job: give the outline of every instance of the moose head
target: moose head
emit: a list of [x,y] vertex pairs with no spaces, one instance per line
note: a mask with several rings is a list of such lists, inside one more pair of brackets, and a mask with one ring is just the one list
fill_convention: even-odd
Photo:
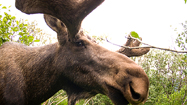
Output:
[[0,105],[36,105],[41,103],[49,98],[59,90],[62,89],[66,91],[68,96],[68,105],[75,105],[77,100],[82,99],[89,98],[99,93],[107,95],[115,105],[126,105],[129,103],[136,105],[145,102],[148,95],[149,81],[147,76],[143,69],[128,57],[117,52],[110,51],[100,46],[92,41],[80,30],[80,26],[83,19],[87,15],[100,4],[104,0],[16,0],[16,7],[26,13],[45,13],[44,18],[49,27],[57,32],[58,43],[56,43],[40,47],[29,47],[16,43],[7,42],[0,47]]

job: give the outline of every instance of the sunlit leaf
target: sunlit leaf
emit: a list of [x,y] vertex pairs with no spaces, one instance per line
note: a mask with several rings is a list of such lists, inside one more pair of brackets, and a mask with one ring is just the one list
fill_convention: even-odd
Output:
[[7,9],[7,7],[5,6],[3,6],[2,9]]
[[11,26],[11,22],[9,22],[8,25]]
[[4,16],[3,20],[6,24],[7,21],[6,16],[5,18]]
[[17,18],[14,16],[12,16],[11,19],[13,19],[13,20]]
[[21,30],[26,33],[27,31],[26,27],[25,27]]
[[18,30],[17,26],[16,28],[15,26],[13,29],[14,32],[17,32]]
[[27,39],[28,42],[32,42],[34,39],[34,37],[33,36],[29,36]]
[[33,41],[35,42],[40,42],[40,40],[38,39],[36,40]]
[[20,24],[19,27],[22,28],[23,26],[23,24]]
[[7,16],[9,14],[5,12],[3,13]]
[[132,37],[140,39],[139,35],[134,31],[130,31],[132,32],[130,33]]
[[28,24],[24,24],[24,26],[28,26]]
[[19,23],[19,21],[16,21],[17,26]]
[[23,32],[19,32],[19,35],[23,36],[24,33]]
[[29,36],[28,38],[29,40],[33,40],[35,38],[33,36]]

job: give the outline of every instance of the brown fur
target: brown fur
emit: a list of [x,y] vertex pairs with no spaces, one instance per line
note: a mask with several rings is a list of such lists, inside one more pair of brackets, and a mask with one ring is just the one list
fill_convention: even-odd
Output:
[[[129,102],[135,105],[146,101],[148,95],[149,81],[147,76],[143,69],[130,59],[128,57],[118,53],[110,51],[89,40],[84,34],[80,32],[73,35],[70,31],[72,30],[66,22],[64,23],[56,18],[48,15],[45,15],[46,22],[53,30],[57,32],[58,39],[57,43],[44,46],[40,47],[29,47],[21,44],[9,42],[3,44],[0,48],[0,105],[37,105],[41,103],[49,98],[59,90],[62,89],[66,91],[68,96],[68,105],[74,105],[77,100],[91,97],[99,93],[107,95],[111,99],[115,105],[127,105]],[[23,11],[47,11],[40,7],[43,6],[48,6],[51,2],[47,4],[42,0],[31,0],[29,3],[29,0],[17,0],[17,6],[23,7]],[[84,2],[89,3],[99,4],[100,0],[89,1],[85,0],[80,0],[76,5],[75,0],[70,0],[78,7],[79,2],[84,5]],[[62,6],[63,0],[57,0]],[[37,3],[41,3],[43,1],[44,4],[37,5]],[[56,8],[57,11],[59,9],[58,4]],[[67,9],[67,11],[70,10],[70,14],[72,9]],[[24,8],[25,4],[27,9]],[[37,8],[38,5],[40,8]]]

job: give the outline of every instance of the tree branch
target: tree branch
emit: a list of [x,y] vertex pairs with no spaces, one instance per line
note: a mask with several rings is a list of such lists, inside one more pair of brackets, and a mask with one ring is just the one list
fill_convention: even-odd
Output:
[[141,43],[145,45],[146,45],[148,46],[138,47],[132,47],[119,45],[111,42],[106,38],[106,41],[109,43],[113,44],[113,45],[125,48],[129,49],[133,49],[146,48],[151,48],[163,50],[168,51],[179,53],[187,53],[187,51],[181,51],[173,50],[168,48],[164,48],[153,46],[143,42],[140,40],[136,38],[130,36],[130,38],[137,40]]
[[183,103],[182,105],[186,105],[185,104],[187,100],[187,97],[186,99]]

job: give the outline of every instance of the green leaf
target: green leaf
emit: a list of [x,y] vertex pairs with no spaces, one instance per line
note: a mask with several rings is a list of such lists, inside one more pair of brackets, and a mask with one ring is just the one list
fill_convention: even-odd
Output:
[[4,16],[3,20],[6,24],[7,21],[6,16],[5,18]]
[[8,25],[11,26],[11,22],[8,22]]
[[17,26],[19,23],[19,21],[16,21]]
[[22,28],[23,26],[23,24],[20,24],[19,27]]
[[14,32],[17,32],[18,30],[17,26],[16,28],[15,26],[13,29]]
[[27,32],[27,28],[25,27],[21,30],[25,33]]
[[7,7],[5,6],[3,6],[2,9],[7,9]]
[[34,37],[32,36],[27,37],[30,39],[34,39]]
[[19,35],[23,36],[24,33],[23,32],[19,32]]
[[24,26],[28,26],[28,24],[24,24]]
[[29,36],[27,39],[28,39],[30,43],[31,42],[35,39],[34,38],[33,36]]
[[29,36],[27,39],[28,42],[32,42],[34,39],[34,37],[33,36]]
[[130,31],[132,32],[130,33],[132,37],[140,39],[139,35],[134,31]]
[[40,40],[38,39],[36,40],[33,41],[35,42],[40,42]]
[[9,14],[5,12],[3,13],[7,16]]
[[11,19],[13,19],[13,20],[17,18],[14,16],[12,16]]

